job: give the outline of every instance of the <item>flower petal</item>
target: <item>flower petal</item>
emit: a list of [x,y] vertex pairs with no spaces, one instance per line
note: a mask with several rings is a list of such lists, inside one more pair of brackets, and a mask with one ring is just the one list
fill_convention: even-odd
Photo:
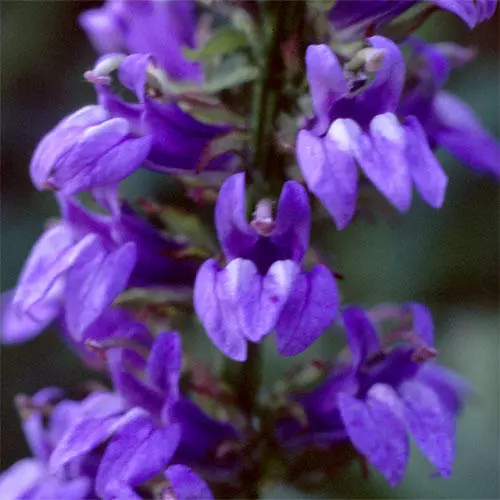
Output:
[[260,296],[256,307],[252,312],[253,316],[251,319],[252,323],[248,323],[245,334],[248,339],[255,342],[259,342],[263,337],[274,329],[283,308],[288,299],[297,276],[300,272],[300,266],[295,262],[291,260],[279,261],[272,264],[264,278],[261,278],[261,285]]
[[410,173],[416,186],[422,197],[428,204],[435,208],[441,207],[443,203],[448,180],[446,175],[440,165],[430,148],[425,132],[419,122],[415,117],[411,116],[406,118],[405,123],[405,130],[407,141],[406,157],[410,169]]
[[46,472],[43,464],[37,460],[30,458],[25,458],[15,463],[0,474],[0,497],[3,500],[17,500],[21,498],[29,491],[42,479]]
[[[148,369],[146,359],[151,350],[153,343],[151,333],[142,323],[126,321],[112,333],[118,342],[122,341],[125,346],[129,343],[138,348],[136,349],[127,347],[111,349],[107,352],[108,367],[114,388],[125,398],[129,405],[143,408],[153,414],[159,413],[164,403],[165,396],[159,388],[154,386],[138,374]],[[105,314],[95,323],[100,321]]]
[[[168,172],[181,173],[187,171],[194,172],[199,162],[201,155],[209,143],[217,137],[228,133],[231,129],[225,125],[220,126],[201,122],[182,109],[178,104],[171,101],[165,102],[150,98],[146,98],[144,105],[144,112],[141,116],[141,125],[152,138],[152,146],[145,166],[159,172]],[[231,170],[231,165],[228,159],[233,157],[229,154],[215,157],[206,168],[212,170]]]
[[122,84],[130,90],[134,92],[141,103],[145,101],[147,86],[147,69],[150,64],[153,64],[154,59],[150,54],[136,53],[128,56],[121,62],[118,69],[119,79]]
[[287,301],[282,310],[276,327],[276,339],[278,351],[283,356],[295,356],[311,345],[332,322],[339,306],[339,298],[336,283],[330,271],[324,265],[317,265],[308,273],[304,271],[298,275],[292,286],[292,290]]
[[432,316],[429,310],[425,305],[415,302],[407,302],[404,306],[412,313],[413,321],[412,332],[416,335],[421,338],[424,343],[429,346],[434,346],[434,326]]
[[162,428],[155,428],[149,415],[145,412],[137,412],[136,417],[127,423],[111,441],[108,445],[101,461],[96,480],[96,493],[106,498],[106,491],[113,488],[116,483],[124,483],[134,488],[162,471],[167,465],[178,445],[180,437],[180,427],[175,424]]
[[172,465],[165,470],[165,475],[170,483],[172,489],[177,500],[211,500],[214,498],[207,484],[190,468],[183,465]]
[[91,492],[91,479],[88,477],[77,477],[74,479],[65,480],[55,476],[47,475],[43,480],[38,483],[34,489],[29,492],[29,494],[22,498],[39,499],[57,499],[80,500],[85,500]]
[[428,386],[415,380],[409,380],[400,386],[399,391],[405,404],[405,418],[413,437],[424,454],[443,477],[450,478],[455,451],[455,417],[441,401],[437,394]]
[[71,194],[119,181],[133,173],[143,162],[147,157],[151,147],[151,140],[150,136],[138,137],[132,137],[130,123],[122,118],[112,118],[100,124],[86,128],[68,153],[57,163],[53,167],[53,173],[50,179],[64,194]]
[[219,241],[225,254],[228,259],[237,258],[248,252],[248,250],[257,242],[257,235],[250,227],[247,220],[245,204],[246,200],[245,191],[245,173],[239,173],[231,176],[226,180],[220,189],[215,210],[215,222]]
[[386,112],[391,112],[396,110],[403,89],[405,78],[405,64],[403,56],[400,49],[394,42],[387,38],[380,36],[374,36],[367,39],[371,46],[376,49],[381,49],[385,52],[381,69],[377,71],[375,77],[369,86],[357,96],[358,102],[365,108],[367,115],[371,114],[372,116]]
[[349,306],[343,313],[343,319],[347,335],[347,339],[352,358],[353,369],[356,370],[362,363],[366,361],[369,356],[380,350],[381,346],[375,329],[372,323],[362,309],[354,306]]
[[33,155],[30,165],[30,175],[33,183],[39,189],[45,189],[48,178],[56,165],[64,161],[65,156],[69,154],[72,148],[85,127],[91,127],[101,123],[106,120],[109,116],[107,112],[102,106],[94,105],[81,108],[60,122],[47,134],[42,139],[38,145]]
[[424,364],[418,372],[418,380],[432,389],[439,397],[442,403],[452,415],[457,415],[461,410],[466,399],[471,396],[474,392],[469,383],[457,374],[435,363],[428,362]]
[[88,396],[81,404],[78,416],[67,429],[55,448],[50,459],[50,469],[54,472],[58,471],[66,464],[77,457],[81,456],[95,448],[108,439],[123,423],[122,416],[125,410],[125,401],[118,395],[113,393],[95,392]]
[[500,177],[500,146],[497,140],[485,130],[470,107],[455,96],[447,92],[441,91],[437,95],[433,103],[434,118],[436,122],[436,129],[432,134],[437,143],[446,149],[469,167],[478,171],[491,173],[496,177]]
[[253,261],[243,259],[234,259],[217,275],[217,293],[225,326],[234,330],[235,334],[241,335],[248,338],[253,337],[259,338],[269,331],[260,331],[266,325],[266,321],[258,321],[262,312],[260,308],[260,299],[262,284],[262,280]]
[[78,341],[86,329],[93,323],[125,288],[136,262],[136,243],[129,242],[110,253],[106,252],[100,242],[96,240],[95,244],[86,248],[79,256],[67,274],[66,295],[66,323],[69,331]]
[[399,123],[395,115],[391,113],[387,113],[377,116],[370,122],[370,134],[363,134],[360,141],[360,147],[357,153],[357,159],[366,175],[383,195],[401,212],[407,211],[411,205],[412,188],[411,179],[406,159],[406,140],[403,127]]
[[278,204],[275,229],[269,238],[279,246],[290,248],[292,254],[291,258],[297,262],[301,261],[306,253],[309,246],[309,237],[311,222],[311,212],[308,198],[306,190],[298,183],[294,181],[289,181],[284,184]]
[[164,394],[165,399],[171,401],[178,399],[179,395],[179,382],[182,366],[182,352],[180,335],[176,332],[163,332],[158,335],[153,345],[147,364],[147,373],[150,381],[154,385]]
[[[366,404],[360,400],[356,399],[349,395],[342,393],[338,397],[339,409],[348,434],[354,445],[385,477],[391,486],[397,485],[403,477],[407,465],[409,448],[408,437],[404,422],[387,402],[375,397],[369,397]],[[386,386],[386,392],[391,391],[390,387]]]
[[232,327],[234,331],[252,341],[257,342],[264,336],[273,330],[281,310],[289,295],[295,278],[300,271],[300,267],[293,261],[277,261],[271,267],[265,277],[260,276],[253,262],[243,259],[235,259],[217,274],[217,284],[218,296],[224,323],[227,329]]
[[247,350],[246,341],[243,335],[237,314],[231,307],[229,297],[225,297],[224,308],[220,298],[221,288],[224,284],[224,280],[219,279],[218,275],[221,271],[215,259],[209,259],[199,268],[194,287],[194,307],[209,337],[220,350],[228,356],[238,361],[242,361],[246,359]]
[[368,28],[366,27],[384,24],[389,22],[400,14],[414,5],[418,0],[391,1],[381,0],[383,1],[349,0],[337,0],[328,12],[328,19],[332,23],[336,30],[345,30],[349,32],[354,31],[354,39],[358,39],[361,33]]
[[[71,251],[73,247],[73,238],[70,230],[66,225],[58,224],[43,233],[32,249],[19,278],[13,299],[14,303],[19,306],[21,310],[26,310],[35,303],[41,299],[54,283],[57,277],[69,267],[76,256]],[[72,259],[63,258],[70,252]]]
[[[13,305],[12,301],[15,291],[11,291],[5,292],[0,295],[0,312],[2,324],[0,330],[0,340],[2,344],[12,344],[21,343],[35,337],[59,315],[62,309],[60,302],[56,296],[36,304],[27,312],[23,313],[19,308]],[[61,289],[57,289],[56,292],[61,292]]]
[[164,404],[164,397],[159,391],[149,385],[139,378],[133,373],[129,371],[128,366],[123,362],[123,358],[120,358],[121,364],[111,360],[111,355],[108,354],[112,381],[115,388],[127,401],[130,405],[134,405],[148,411],[152,414],[156,414],[160,412]]
[[325,44],[318,45],[309,45],[306,51],[306,58],[307,76],[314,109],[316,115],[325,128],[328,126],[329,120],[328,114],[332,103],[347,94],[349,90],[342,68],[334,52]]
[[339,119],[334,121],[326,136],[321,139],[306,130],[300,130],[297,140],[297,154],[299,165],[309,188],[322,202],[334,219],[338,229],[344,229],[353,217],[356,207],[358,174],[351,149],[352,142],[357,140],[360,131],[359,126],[351,119]]

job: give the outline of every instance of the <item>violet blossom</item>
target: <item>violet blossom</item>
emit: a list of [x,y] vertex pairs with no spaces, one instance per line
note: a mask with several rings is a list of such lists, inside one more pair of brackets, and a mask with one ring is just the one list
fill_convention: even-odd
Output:
[[210,338],[220,350],[233,359],[240,361],[246,360],[247,342],[260,342],[264,336],[275,330],[277,347],[280,354],[287,356],[296,355],[311,345],[323,332],[334,319],[339,300],[335,281],[330,271],[323,265],[316,265],[310,272],[302,268],[301,263],[308,248],[311,215],[307,196],[303,187],[294,181],[289,181],[284,185],[274,219],[270,200],[263,200],[258,203],[252,222],[248,223],[245,211],[245,174],[236,174],[227,179],[219,193],[215,214],[215,221],[219,239],[228,264],[222,269],[214,258],[204,263],[198,272],[194,290],[194,303],[195,309]]
[[409,444],[408,437],[410,433],[423,453],[435,467],[438,475],[450,477],[455,453],[455,421],[469,389],[461,378],[432,361],[435,356],[433,345],[434,336],[432,319],[426,307],[417,303],[408,303],[401,310],[402,314],[410,314],[413,318],[411,329],[398,334],[403,342],[390,349],[379,339],[374,325],[362,309],[350,305],[344,312],[343,316],[350,353],[350,362],[341,360],[332,367],[332,372],[322,384],[308,393],[298,394],[295,399],[304,409],[307,423],[305,429],[289,420],[283,420],[278,428],[278,432],[285,445],[292,450],[323,443],[333,448],[348,441],[370,463],[378,469],[392,486],[398,484],[404,475],[409,456]]
[[3,343],[13,343],[23,341],[35,336],[46,326],[60,315],[64,315],[65,328],[79,342],[84,332],[97,320],[127,286],[175,285],[190,284],[196,270],[196,261],[183,263],[168,256],[186,246],[166,238],[153,227],[138,218],[126,205],[119,207],[118,202],[111,202],[117,207],[115,212],[109,215],[93,214],[72,198],[59,197],[63,219],[45,231],[33,248],[14,291],[5,293],[2,299]]
[[105,2],[103,6],[87,10],[80,15],[79,22],[93,45],[99,54],[104,54],[124,51],[128,53],[151,53],[172,78],[176,80],[184,80],[199,81],[202,77],[202,71],[199,63],[189,61],[184,57],[183,48],[195,48],[195,40],[196,21],[195,12],[195,3],[189,0],[161,2],[149,0],[139,1],[114,0]]
[[[189,467],[206,468],[206,457],[211,456],[210,467],[216,466],[213,450],[224,441],[237,440],[238,433],[230,424],[217,421],[209,417],[180,394],[178,385],[181,371],[181,350],[180,337],[176,332],[162,332],[153,343],[149,332],[141,324],[126,322],[114,337],[116,344],[103,342],[103,348],[108,350],[108,356],[112,378],[118,393],[103,395],[94,394],[65,433],[50,458],[51,469],[55,471],[61,470],[71,461],[97,447],[111,437],[100,463],[96,481],[96,491],[100,498],[107,500],[126,493],[136,499],[132,490],[164,471],[175,494],[181,499],[191,491],[200,491],[204,498],[212,498],[207,486]],[[101,398],[107,398],[108,404]]]
[[[54,387],[49,387],[41,390],[31,398],[22,395],[17,398],[18,408],[21,414],[23,431],[33,454],[33,458],[26,458],[17,462],[0,474],[0,498],[7,500],[27,499],[40,500],[51,498],[64,498],[70,500],[85,499],[91,497],[94,486],[95,477],[100,458],[98,453],[86,453],[69,463],[67,467],[55,474],[50,470],[49,463],[50,455],[60,440],[65,431],[71,424],[80,410],[80,402],[62,398],[65,396],[62,390]],[[47,410],[51,414],[44,423]]]
[[[442,89],[446,82],[451,69],[451,63],[448,56],[442,51],[439,45],[431,45],[417,39],[413,38],[408,40],[408,44],[412,47],[414,56],[414,70],[411,74],[413,84],[404,90],[398,111],[403,116],[412,115],[418,118],[428,136],[430,144],[434,147],[442,147],[447,150],[467,166],[477,171],[491,174],[496,177],[500,177],[500,143],[484,129],[470,107],[453,94]],[[459,47],[454,47],[455,54]]]
[[346,77],[334,53],[325,45],[309,46],[306,56],[307,72],[316,117],[310,125],[300,131],[297,138],[297,159],[309,188],[322,202],[333,217],[338,228],[343,229],[351,221],[356,209],[358,176],[357,165],[382,194],[400,211],[407,212],[411,203],[413,183],[427,203],[434,207],[439,207],[443,204],[447,178],[430,148],[425,132],[417,118],[408,115],[402,124],[396,114],[404,83],[405,69],[403,57],[399,49],[391,40],[378,36],[367,39],[373,50],[367,57],[381,59],[373,81],[359,90],[354,86],[357,80]]

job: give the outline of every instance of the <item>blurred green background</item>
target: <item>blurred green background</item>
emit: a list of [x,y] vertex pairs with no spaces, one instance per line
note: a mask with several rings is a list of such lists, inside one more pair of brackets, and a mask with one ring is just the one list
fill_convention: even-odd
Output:
[[[369,306],[379,302],[413,300],[426,302],[435,314],[441,361],[468,378],[478,393],[459,420],[457,455],[453,478],[448,481],[430,478],[432,470],[416,449],[413,453],[408,475],[399,488],[390,491],[375,472],[370,481],[363,481],[358,470],[352,470],[324,497],[351,498],[499,498],[499,269],[499,187],[488,178],[476,175],[445,154],[439,154],[450,178],[446,201],[441,211],[434,211],[416,198],[410,212],[392,228],[380,219],[375,226],[361,221],[339,234],[325,221],[315,234],[329,247],[328,260],[345,278],[341,285],[345,300]],[[43,229],[44,220],[57,214],[57,207],[50,193],[39,193],[31,185],[28,173],[29,160],[38,140],[65,115],[95,99],[91,86],[84,82],[82,74],[96,59],[76,22],[77,15],[91,2],[3,2],[1,8],[2,103],[1,290],[13,287],[31,246]],[[11,400],[21,391],[30,394],[47,385],[76,386],[91,376],[53,332],[46,332],[35,340],[17,347],[3,347],[1,353],[2,398],[1,469],[29,453]],[[453,40],[480,48],[478,60],[455,73],[448,87],[470,103],[488,129],[498,137],[500,133],[498,16],[470,33],[458,19],[444,13],[435,16],[422,31],[430,41]],[[124,188],[134,196],[154,191],[161,192],[161,177],[144,173]],[[341,337],[329,331],[304,357],[336,353]],[[276,361],[272,343],[267,342],[266,359],[273,364],[265,373],[265,380],[270,381],[288,366],[286,360]],[[267,493],[267,498],[297,498],[306,496],[281,486]]]

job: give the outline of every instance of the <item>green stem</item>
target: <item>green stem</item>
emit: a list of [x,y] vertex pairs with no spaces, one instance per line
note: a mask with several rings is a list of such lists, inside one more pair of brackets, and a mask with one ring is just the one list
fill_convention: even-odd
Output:
[[286,19],[286,14],[284,10],[286,6],[286,2],[269,1],[262,4],[262,8],[264,16],[262,34],[264,38],[261,63],[261,73],[253,88],[251,131],[252,135],[251,144],[251,154],[250,161],[253,172],[260,172],[261,176],[256,180],[263,184],[269,181],[275,155],[273,153],[275,124],[279,109],[279,97],[283,87],[283,63],[281,53],[281,46],[283,31],[283,24]]
[[258,396],[261,379],[261,363],[260,344],[252,342],[248,344],[248,352],[247,359],[244,364],[240,373],[239,387],[240,391],[237,396],[240,404],[240,408],[250,417],[254,415],[258,401]]

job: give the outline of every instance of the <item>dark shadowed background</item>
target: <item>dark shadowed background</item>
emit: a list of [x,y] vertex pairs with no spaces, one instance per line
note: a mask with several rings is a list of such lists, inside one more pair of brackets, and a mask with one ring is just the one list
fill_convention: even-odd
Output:
[[[368,483],[354,469],[334,485],[328,497],[471,498],[499,498],[499,341],[498,290],[499,196],[498,186],[490,179],[473,173],[444,154],[439,154],[450,178],[445,205],[439,212],[427,207],[416,197],[410,213],[391,227],[381,220],[376,225],[360,222],[339,234],[330,222],[316,228],[316,236],[328,245],[330,263],[346,277],[341,285],[346,301],[368,306],[387,301],[417,300],[427,303],[435,314],[441,361],[467,377],[478,393],[459,420],[456,464],[452,480],[430,479],[431,466],[414,450],[408,475],[398,489],[390,491],[376,473]],[[37,192],[29,182],[28,165],[37,141],[65,115],[94,100],[93,89],[82,78],[83,71],[90,68],[95,58],[76,22],[77,14],[92,2],[3,2],[1,6],[1,82],[2,136],[1,289],[6,290],[13,286],[31,247],[42,231],[45,220],[57,214],[57,207],[51,194]],[[12,401],[15,394],[22,392],[30,394],[47,385],[73,387],[95,375],[85,371],[77,359],[58,338],[56,332],[46,332],[33,341],[17,347],[4,347],[1,352],[2,397],[1,404],[1,449],[2,469],[28,453]],[[448,87],[472,105],[487,128],[499,137],[499,15],[470,33],[460,21],[444,13],[435,16],[424,30],[428,41],[453,40],[478,47],[480,56],[475,62],[455,73]],[[125,187],[130,194],[161,193],[162,177],[142,174]],[[335,352],[342,339],[330,331],[305,356]],[[268,344],[266,359],[273,362],[264,375],[270,381],[287,366],[286,360],[276,361],[273,346]],[[307,497],[284,487],[277,487],[267,496],[275,498]]]

